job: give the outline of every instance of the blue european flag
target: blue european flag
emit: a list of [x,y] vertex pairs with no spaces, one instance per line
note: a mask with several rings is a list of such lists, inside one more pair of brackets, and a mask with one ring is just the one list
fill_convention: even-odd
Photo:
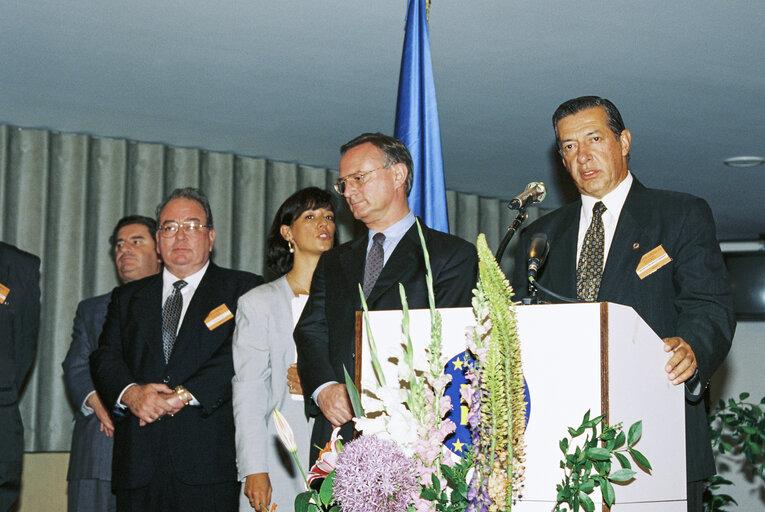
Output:
[[449,229],[438,113],[432,68],[425,0],[409,0],[399,82],[395,127],[395,136],[405,144],[412,155],[414,166],[413,183],[409,198],[409,206],[414,214],[422,218],[427,226],[448,233]]

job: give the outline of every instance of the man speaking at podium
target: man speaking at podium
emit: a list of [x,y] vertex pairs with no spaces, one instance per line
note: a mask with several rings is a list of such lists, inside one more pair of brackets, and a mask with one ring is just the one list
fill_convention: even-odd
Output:
[[522,233],[516,254],[513,284],[521,297],[527,291],[526,259],[531,237],[538,232],[546,234],[550,242],[549,256],[538,277],[540,284],[559,294],[588,302],[612,302],[631,306],[664,341],[666,352],[672,352],[665,369],[672,384],[685,384],[686,406],[686,449],[689,511],[700,511],[704,480],[715,473],[703,396],[712,375],[728,353],[735,328],[730,290],[710,208],[704,200],[687,194],[646,188],[628,170],[631,135],[624,125],[619,111],[609,100],[591,95],[566,101],[552,115],[557,144],[564,165],[581,195],[580,200],[562,207],[534,222]]

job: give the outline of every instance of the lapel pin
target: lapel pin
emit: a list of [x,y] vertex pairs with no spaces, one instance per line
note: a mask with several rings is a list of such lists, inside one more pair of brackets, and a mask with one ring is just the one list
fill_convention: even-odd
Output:
[[637,250],[639,247],[639,243],[637,242],[635,242],[632,247],[634,249],[632,250]]

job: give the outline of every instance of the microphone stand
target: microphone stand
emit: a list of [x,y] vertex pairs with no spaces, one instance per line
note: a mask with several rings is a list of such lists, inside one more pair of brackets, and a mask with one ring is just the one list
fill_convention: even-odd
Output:
[[496,251],[495,258],[498,264],[499,264],[507,246],[517,230],[528,218],[525,205],[518,209],[518,214],[515,219],[508,228],[507,232]]
[[[544,287],[532,276],[529,277],[529,288],[533,296],[522,299],[523,304],[536,304],[538,303],[538,299],[536,295],[538,289],[549,295],[567,303],[577,303],[581,302],[579,300],[563,296],[556,293]],[[529,302],[525,302],[528,298]],[[537,302],[531,302],[536,300]]]

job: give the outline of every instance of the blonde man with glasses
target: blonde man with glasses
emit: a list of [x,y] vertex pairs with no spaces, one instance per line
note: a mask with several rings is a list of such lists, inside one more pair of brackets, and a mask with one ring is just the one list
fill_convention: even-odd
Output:
[[[350,441],[353,433],[352,412],[344,382],[344,368],[354,376],[354,315],[361,309],[360,284],[370,310],[402,309],[398,284],[403,284],[410,308],[428,308],[425,263],[414,216],[409,209],[407,199],[412,183],[412,159],[405,145],[396,139],[379,133],[365,133],[342,146],[339,173],[334,189],[344,197],[355,218],[365,224],[369,231],[355,240],[323,253],[314,274],[309,299],[294,332],[298,353],[298,370],[303,389],[307,414],[316,418],[311,441],[311,462],[315,461],[319,448],[328,441],[334,427],[341,426],[343,438]],[[434,276],[434,292],[437,307],[469,306],[476,281],[477,255],[473,245],[457,237],[430,229],[421,222]]]
[[201,191],[191,188],[176,189],[157,209],[157,250],[165,265],[161,274],[126,284],[113,292],[99,346],[90,359],[96,390],[115,415],[112,487],[116,495],[118,511],[233,511],[237,510],[239,486],[236,467],[231,381],[233,376],[232,339],[238,297],[264,281],[252,273],[220,268],[209,260],[216,236],[209,204]]

